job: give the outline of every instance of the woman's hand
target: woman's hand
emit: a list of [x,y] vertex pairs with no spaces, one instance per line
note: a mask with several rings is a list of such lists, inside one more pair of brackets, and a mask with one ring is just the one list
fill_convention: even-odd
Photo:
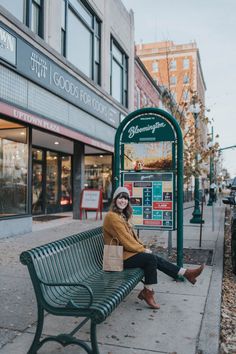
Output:
[[145,251],[145,253],[152,253],[152,251],[148,248],[146,248]]

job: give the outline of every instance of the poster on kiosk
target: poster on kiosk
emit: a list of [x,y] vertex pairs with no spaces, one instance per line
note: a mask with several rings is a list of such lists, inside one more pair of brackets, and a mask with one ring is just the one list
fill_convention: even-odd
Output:
[[150,114],[139,114],[124,125],[122,130],[116,134],[118,134],[120,158],[119,174],[120,184],[128,188],[131,198],[130,199],[133,211],[133,217],[132,222],[137,229],[155,229],[174,230],[176,226],[175,215],[176,157],[176,137],[175,130],[169,121],[159,114],[155,114],[150,112]]

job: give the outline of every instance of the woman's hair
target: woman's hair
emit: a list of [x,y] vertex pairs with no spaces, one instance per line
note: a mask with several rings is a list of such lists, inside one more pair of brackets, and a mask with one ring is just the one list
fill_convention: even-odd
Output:
[[[127,193],[121,192],[123,193],[118,194],[115,199],[113,199],[110,206],[110,210],[118,214],[124,214],[127,220],[129,220],[131,218],[132,214],[133,211],[131,206],[129,197]],[[128,201],[126,208],[121,211],[117,206],[116,204],[116,200],[120,197],[121,194],[125,196],[123,197],[126,197]]]

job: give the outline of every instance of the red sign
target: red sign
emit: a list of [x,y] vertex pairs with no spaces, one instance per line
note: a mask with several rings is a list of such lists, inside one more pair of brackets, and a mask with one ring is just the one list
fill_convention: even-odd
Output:
[[161,226],[162,224],[162,220],[143,220],[143,224],[146,225],[156,225]]
[[153,202],[153,210],[172,210],[172,202]]
[[132,192],[132,182],[129,183],[125,183],[124,186],[125,187],[129,190],[130,194],[131,197],[133,193]]

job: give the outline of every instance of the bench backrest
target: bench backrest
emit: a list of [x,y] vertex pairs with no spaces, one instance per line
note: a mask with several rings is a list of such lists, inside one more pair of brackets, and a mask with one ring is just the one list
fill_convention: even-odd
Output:
[[103,248],[104,244],[103,239],[102,226],[94,229],[83,232],[32,249],[24,252],[20,256],[21,263],[28,266],[29,271],[34,287],[38,288],[38,278],[46,282],[66,282],[74,280],[81,283],[87,276],[92,274],[102,267]]

